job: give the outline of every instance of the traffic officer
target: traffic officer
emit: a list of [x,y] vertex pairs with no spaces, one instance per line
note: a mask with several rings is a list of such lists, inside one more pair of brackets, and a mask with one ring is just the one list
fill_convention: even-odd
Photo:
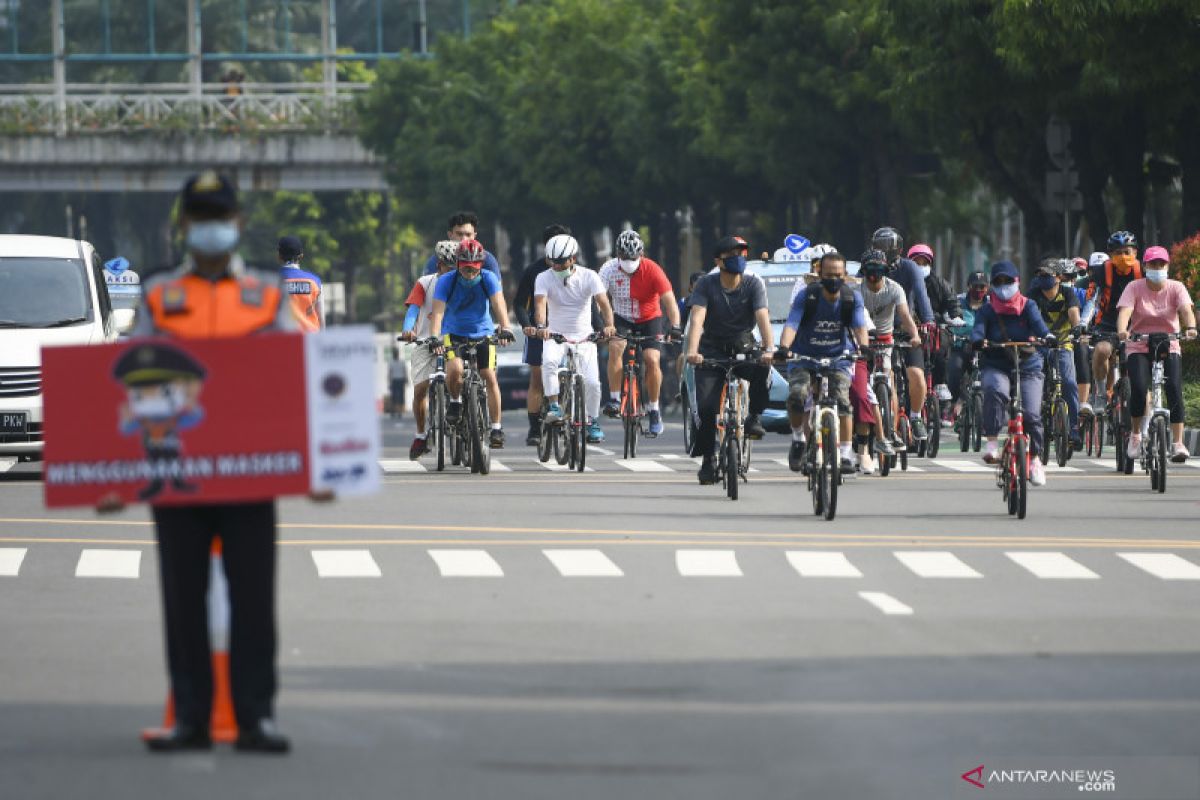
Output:
[[301,330],[308,332],[319,330],[324,327],[325,318],[322,285],[320,278],[314,274],[301,268],[300,263],[305,255],[302,241],[297,236],[282,236],[277,242],[277,254],[284,283],[284,289],[290,302],[293,313]]
[[[275,590],[276,554],[276,508],[272,498],[254,502],[195,505],[162,505],[152,507],[158,548],[169,677],[175,706],[176,726],[165,734],[146,741],[154,752],[211,749],[209,723],[213,698],[213,680],[206,598],[213,537],[221,536],[223,564],[228,583],[231,619],[230,662],[232,700],[239,733],[235,745],[238,750],[278,753],[289,751],[289,741],[275,729],[272,712],[277,688]],[[209,169],[187,180],[182,193],[179,220],[189,255],[180,267],[148,278],[132,335],[189,338],[241,337],[272,330],[295,330],[295,323],[278,273],[249,269],[236,252],[242,225],[237,192],[230,180]],[[120,504],[111,500],[100,505],[101,510],[112,510]]]

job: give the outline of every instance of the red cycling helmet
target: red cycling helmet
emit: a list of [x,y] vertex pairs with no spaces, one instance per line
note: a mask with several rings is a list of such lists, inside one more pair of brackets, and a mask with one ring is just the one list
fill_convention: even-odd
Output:
[[483,246],[479,241],[472,239],[464,239],[459,244],[456,254],[456,263],[460,265],[465,264],[483,264],[486,252]]

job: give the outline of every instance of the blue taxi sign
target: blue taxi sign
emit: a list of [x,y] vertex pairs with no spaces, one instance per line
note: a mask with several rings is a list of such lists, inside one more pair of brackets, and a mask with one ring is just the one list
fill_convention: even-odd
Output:
[[807,238],[797,234],[788,234],[785,238],[784,244],[788,251],[795,254],[799,254],[805,249],[809,247],[811,243]]
[[123,257],[116,257],[104,263],[104,268],[115,275],[119,275],[126,271],[130,265],[129,261]]

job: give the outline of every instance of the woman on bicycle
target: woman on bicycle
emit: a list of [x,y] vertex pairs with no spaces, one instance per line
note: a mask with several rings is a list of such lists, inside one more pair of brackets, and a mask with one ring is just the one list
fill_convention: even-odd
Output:
[[963,397],[963,376],[967,364],[972,361],[973,353],[969,340],[974,324],[976,314],[987,301],[988,281],[987,275],[982,271],[974,271],[967,278],[967,291],[958,296],[963,324],[958,326],[951,326],[950,331],[957,338],[953,340],[947,368],[948,386],[955,404],[953,414],[956,421],[961,416]]
[[[1192,339],[1197,335],[1196,320],[1193,303],[1186,288],[1181,282],[1168,278],[1169,253],[1164,248],[1155,246],[1147,249],[1143,258],[1146,277],[1130,283],[1118,300],[1117,333],[1122,341],[1128,340],[1130,332],[1144,334],[1180,332],[1181,322],[1187,338]],[[1149,343],[1144,339],[1140,341],[1129,341],[1127,345],[1127,369],[1131,390],[1130,400],[1131,430],[1127,451],[1130,458],[1138,458],[1141,444],[1142,419],[1146,413],[1147,397],[1150,381],[1152,355],[1149,351]],[[1171,460],[1175,463],[1185,463],[1190,454],[1183,442],[1184,420],[1181,349],[1178,341],[1171,341],[1164,367],[1166,393],[1174,445]]]
[[[1030,341],[1039,336],[1051,342],[1053,338],[1036,305],[1019,292],[1019,274],[1012,262],[1000,261],[991,266],[991,292],[989,300],[976,314],[971,338],[973,345],[985,347],[981,354],[981,379],[983,390],[983,432],[986,438],[983,460],[990,465],[998,462],[998,434],[1005,421],[1011,390],[1009,353],[986,349],[987,344]],[[1035,486],[1044,485],[1046,480],[1042,464],[1037,457],[1043,445],[1043,428],[1040,412],[1044,379],[1042,355],[1031,346],[1020,353],[1020,390],[1026,430],[1030,439],[1030,483]]]

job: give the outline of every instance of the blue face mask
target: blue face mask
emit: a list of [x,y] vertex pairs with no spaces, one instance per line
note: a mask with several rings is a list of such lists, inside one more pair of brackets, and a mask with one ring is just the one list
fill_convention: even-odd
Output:
[[188,249],[205,256],[218,256],[230,253],[236,248],[240,238],[240,232],[237,222],[233,220],[213,220],[209,221],[190,223],[186,237],[186,242]]
[[722,261],[723,269],[729,273],[738,274],[744,273],[746,266],[746,260],[745,256],[738,255],[736,256],[727,256]]
[[1048,275],[1039,275],[1034,277],[1031,283],[1033,289],[1041,291],[1048,291],[1057,287],[1057,281],[1055,277]]
[[460,270],[459,274],[459,278],[466,286],[473,286],[479,283],[482,278],[482,272],[477,272],[474,277],[470,278],[463,275]]
[[1018,286],[1016,282],[1007,284],[993,284],[992,289],[993,294],[999,299],[1005,301],[1010,300],[1017,294]]
[[1168,274],[1168,269],[1155,270],[1147,269],[1145,275],[1148,281],[1157,284],[1163,283],[1167,280]]

